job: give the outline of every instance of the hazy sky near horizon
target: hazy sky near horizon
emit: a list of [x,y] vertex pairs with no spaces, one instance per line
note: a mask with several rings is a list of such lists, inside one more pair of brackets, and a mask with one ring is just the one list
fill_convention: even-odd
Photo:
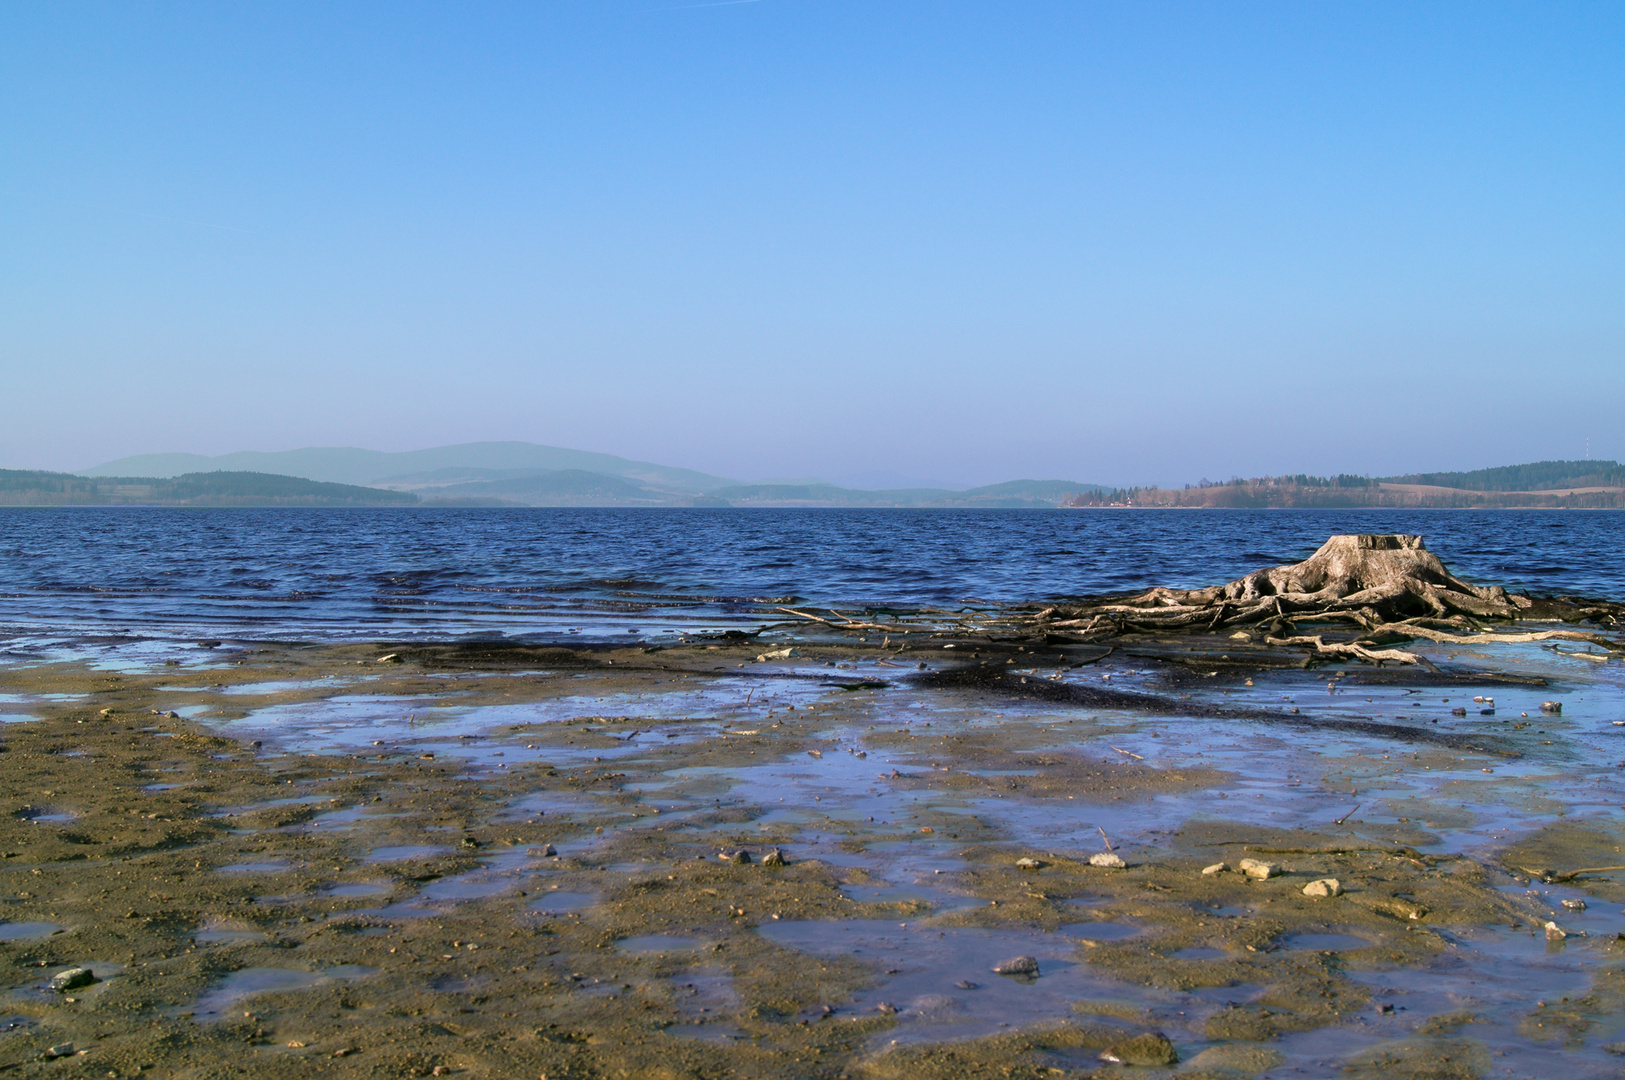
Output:
[[1021,476],[1135,484],[1299,471],[1393,472],[1584,456],[1625,457],[1625,8],[1618,4],[1046,3],[542,0],[523,4],[6,4],[0,18],[0,466],[78,469],[126,454],[354,445],[394,451],[483,439],[517,439],[621,454],[746,479],[819,476],[847,482],[991,482]]

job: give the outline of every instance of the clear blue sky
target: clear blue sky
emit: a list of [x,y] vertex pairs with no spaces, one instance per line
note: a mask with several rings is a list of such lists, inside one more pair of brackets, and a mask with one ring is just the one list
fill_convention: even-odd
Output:
[[522,4],[9,4],[0,9],[0,466],[79,468],[129,453],[352,445],[398,450],[480,439],[519,439],[617,453],[734,476],[977,483],[1027,476],[1128,483],[1294,471],[1388,472],[1565,457],[1625,455],[1625,5],[1592,4],[737,2],[535,0]]

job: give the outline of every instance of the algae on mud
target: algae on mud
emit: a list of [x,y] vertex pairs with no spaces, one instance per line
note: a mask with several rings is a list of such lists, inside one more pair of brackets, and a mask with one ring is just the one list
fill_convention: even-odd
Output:
[[[1467,671],[1439,651],[1433,672],[1320,674],[1272,664],[1221,637],[1127,650],[1103,660],[1039,640],[927,636],[862,643],[831,634],[799,636],[796,656],[764,661],[760,640],[581,648],[278,646],[206,651],[175,667],[21,664],[0,671],[0,691],[28,696],[34,717],[4,729],[0,926],[50,923],[61,932],[0,939],[10,993],[0,1063],[22,1075],[432,1075],[603,1077],[1057,1076],[1112,1070],[1099,1053],[1142,1034],[1167,1034],[1187,1075],[1259,1075],[1284,1066],[1465,1077],[1562,1052],[1573,1075],[1606,1075],[1618,1025],[1617,875],[1544,886],[1530,874],[1598,864],[1618,842],[1618,773],[1594,758],[1616,671],[1526,649],[1506,671]],[[1487,686],[1510,715],[1553,693],[1545,678],[1565,684],[1567,712],[1515,730],[1513,715],[1456,720],[1447,710]],[[934,943],[958,941],[1040,957],[1032,985],[1009,984]],[[80,994],[53,994],[45,985],[62,968],[97,965],[101,981]],[[1254,856],[1286,865],[1268,881],[1201,868]],[[1426,985],[1477,974],[1501,990],[1440,993]],[[1550,947],[1538,929],[1553,917],[1589,934]],[[1223,669],[1169,657],[1187,647],[1227,658]],[[1331,876],[1345,895],[1315,899],[1302,886]],[[1087,864],[1107,843],[1125,859],[1120,871]],[[1594,900],[1580,917],[1556,905],[1569,894]],[[775,847],[790,865],[761,865]]]

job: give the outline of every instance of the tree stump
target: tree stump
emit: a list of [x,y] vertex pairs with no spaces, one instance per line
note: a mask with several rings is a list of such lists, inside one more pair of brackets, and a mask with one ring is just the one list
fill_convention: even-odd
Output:
[[1260,617],[1302,612],[1366,609],[1385,622],[1425,615],[1444,617],[1455,614],[1485,617],[1515,618],[1521,605],[1502,586],[1477,587],[1453,575],[1437,557],[1426,549],[1422,536],[1397,534],[1333,535],[1306,561],[1256,571],[1227,585],[1183,593],[1184,603],[1205,605],[1220,602],[1237,606],[1236,616],[1224,621],[1250,621],[1246,616]]

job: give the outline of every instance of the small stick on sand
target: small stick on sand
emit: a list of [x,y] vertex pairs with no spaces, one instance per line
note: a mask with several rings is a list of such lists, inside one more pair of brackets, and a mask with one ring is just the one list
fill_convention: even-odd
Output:
[[1144,757],[1138,754],[1112,746],[1110,748],[1117,752],[1143,761]]
[[1097,830],[1101,833],[1107,852],[1114,850],[1107,835],[1102,827],[1097,826]]
[[1334,825],[1341,826],[1359,809],[1361,804],[1356,804],[1353,808],[1340,818],[1334,820]]

